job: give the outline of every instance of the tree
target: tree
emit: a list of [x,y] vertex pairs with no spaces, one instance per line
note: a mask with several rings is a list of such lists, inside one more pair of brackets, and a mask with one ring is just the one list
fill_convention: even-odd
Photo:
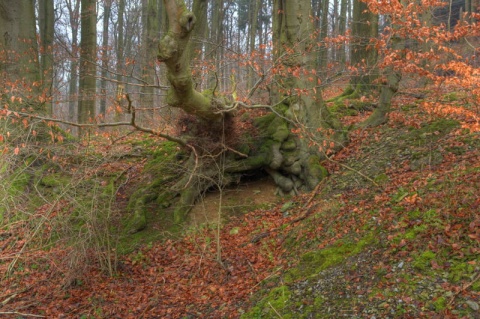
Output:
[[307,140],[291,132],[298,129],[311,137],[322,146],[328,137],[328,147],[338,147],[343,142],[338,125],[326,108],[321,98],[321,92],[316,89],[317,82],[315,67],[315,40],[312,36],[313,27],[309,0],[297,2],[274,1],[274,43],[279,70],[285,73],[276,80],[280,83],[276,96],[280,97],[274,106],[264,106],[272,112],[256,121],[257,129],[261,131],[256,139],[252,137],[253,132],[245,132],[246,136],[237,136],[234,143],[228,143],[229,138],[224,132],[233,131],[232,111],[243,104],[207,93],[202,94],[194,89],[187,48],[196,22],[195,16],[181,0],[164,0],[169,22],[168,31],[160,43],[158,59],[167,66],[167,76],[171,85],[166,101],[170,106],[180,108],[190,115],[186,130],[198,136],[186,136],[183,145],[191,150],[185,169],[186,173],[173,187],[180,195],[180,203],[175,210],[175,220],[180,223],[197,197],[210,187],[219,184],[225,185],[235,180],[244,172],[264,169],[273,177],[281,193],[292,194],[301,189],[313,189],[327,173],[320,163],[327,150],[309,146]]
[[143,26],[142,31],[142,80],[144,85],[141,88],[141,103],[144,109],[143,118],[151,122],[154,114],[153,110],[154,104],[154,85],[156,82],[155,57],[158,45],[160,29],[160,18],[161,20],[158,4],[158,0],[142,0],[142,22]]
[[97,20],[96,13],[96,0],[81,0],[81,40],[80,44],[81,48],[80,53],[80,79],[79,86],[80,94],[78,104],[78,123],[86,123],[95,117],[95,107],[96,99],[95,95],[96,91],[96,56],[97,52],[96,39],[96,24]]
[[[36,98],[39,91],[41,77],[38,56],[38,50],[36,36],[34,2],[29,0],[6,0],[0,2],[0,71],[2,78],[8,78],[10,81],[1,81],[0,88],[10,91],[23,83],[25,87],[29,88],[27,92],[23,92],[23,99],[32,100]],[[43,112],[39,103],[31,104],[39,111]],[[13,85],[7,89],[8,85]]]
[[[49,99],[52,94],[54,72],[53,71],[53,65],[54,59],[53,55],[54,33],[54,5],[53,0],[39,0],[39,19],[40,41],[41,46],[40,49],[41,72],[43,88],[45,94]],[[46,108],[47,113],[52,114],[51,104],[52,103],[48,102]]]
[[[344,36],[346,32],[347,28],[347,13],[350,1],[348,0],[341,0],[340,15],[339,14],[338,25],[338,35]],[[342,43],[338,49],[338,54],[337,61],[342,64],[345,64],[346,60],[345,44],[342,40]]]
[[357,69],[356,74],[352,77],[350,82],[352,90],[357,94],[361,94],[370,91],[374,80],[377,76],[375,73],[375,66],[378,58],[377,49],[369,42],[378,37],[378,14],[373,13],[369,8],[367,4],[364,0],[354,0],[353,5],[353,14],[352,29],[353,43],[351,43],[352,50],[351,57],[351,64]]
[[70,75],[68,92],[70,97],[69,104],[68,108],[69,120],[74,120],[76,112],[75,107],[77,106],[76,99],[78,87],[78,60],[77,62],[78,54],[78,35],[80,27],[80,23],[79,19],[80,15],[80,1],[67,0],[66,3],[68,12],[69,22],[71,30],[71,34],[70,69],[69,75]]
[[105,0],[103,3],[103,19],[102,42],[102,60],[101,83],[100,85],[101,89],[102,97],[100,103],[100,113],[104,118],[106,114],[106,103],[107,101],[106,97],[107,81],[107,77],[109,73],[109,30],[109,23],[111,12],[112,0]]
[[[208,25],[208,0],[193,0],[192,10],[194,14],[197,18],[197,22],[195,27],[193,31],[193,41],[190,45],[190,52],[192,59],[195,59],[203,61],[206,55],[204,51],[205,41],[207,37]],[[195,81],[197,86],[201,88],[203,83],[202,74],[195,79]]]
[[212,56],[214,60],[213,63],[215,68],[208,80],[208,86],[210,89],[218,87],[222,89],[221,82],[219,84],[219,80],[221,77],[221,71],[220,62],[224,54],[224,30],[223,23],[225,15],[224,8],[222,0],[212,0],[211,3],[210,17],[211,21],[211,26],[209,29],[209,44],[206,49],[207,55]]
[[[328,22],[329,4],[329,0],[322,0],[319,6],[320,12],[318,16],[319,17],[318,22],[318,26],[320,30],[319,36],[321,41],[325,41],[324,40],[328,35],[328,29],[329,25]],[[327,68],[328,62],[328,49],[326,44],[323,44],[321,47],[318,58],[319,62],[318,64],[323,73],[325,73]]]
[[[116,58],[116,70],[115,68],[116,76],[116,81],[117,85],[116,90],[117,100],[121,100],[121,96],[123,93],[124,87],[123,83],[124,79],[123,74],[125,65],[124,52],[124,24],[125,4],[125,0],[118,0],[117,25],[116,39],[117,39],[115,48]],[[119,115],[119,111],[114,114]]]

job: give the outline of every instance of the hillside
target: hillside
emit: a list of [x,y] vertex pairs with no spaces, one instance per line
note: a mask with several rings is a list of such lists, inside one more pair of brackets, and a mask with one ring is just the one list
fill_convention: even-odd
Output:
[[[465,104],[461,92],[452,91],[441,94],[441,107],[430,108],[428,92],[423,100],[407,94],[397,95],[389,123],[375,128],[355,128],[371,111],[364,108],[336,107],[345,124],[352,127],[349,144],[324,164],[330,174],[313,192],[285,199],[278,203],[259,203],[251,199],[268,190],[255,187],[240,192],[228,203],[227,190],[217,205],[238,208],[222,211],[222,222],[191,226],[183,232],[157,209],[159,201],[148,203],[144,230],[133,234],[124,231],[129,199],[139,190],[145,193],[148,182],[178,163],[175,146],[132,134],[111,144],[98,141],[79,149],[56,148],[58,165],[33,165],[16,172],[11,180],[4,180],[2,220],[4,225],[0,233],[0,270],[5,276],[1,282],[0,315],[13,318],[43,317],[48,318],[414,318],[480,318],[480,144],[478,106]],[[30,181],[23,173],[33,171],[35,179]],[[109,211],[108,219],[96,213]]]

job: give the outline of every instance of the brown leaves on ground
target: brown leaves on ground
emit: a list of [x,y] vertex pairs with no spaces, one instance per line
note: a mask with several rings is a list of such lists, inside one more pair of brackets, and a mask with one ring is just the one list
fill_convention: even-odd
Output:
[[[449,258],[461,259],[478,270],[480,211],[480,149],[466,145],[465,139],[479,139],[478,135],[456,129],[449,133],[433,146],[442,152],[442,162],[416,170],[412,169],[411,158],[392,155],[384,176],[389,180],[379,188],[368,184],[342,186],[335,180],[350,172],[337,163],[361,162],[370,156],[368,147],[391,139],[384,130],[366,129],[353,132],[351,143],[336,155],[334,161],[326,163],[332,176],[329,182],[332,191],[311,203],[315,211],[307,214],[307,208],[297,208],[286,218],[279,208],[254,211],[243,216],[233,218],[219,231],[207,227],[195,230],[180,239],[154,243],[121,258],[118,262],[118,273],[111,278],[102,274],[95,265],[84,265],[82,276],[68,281],[70,285],[65,286],[71,265],[65,263],[66,257],[71,252],[54,247],[22,252],[31,231],[26,220],[0,232],[0,273],[5,274],[12,261],[16,260],[14,274],[1,280],[0,311],[33,314],[51,318],[237,318],[248,309],[249,299],[268,279],[276,277],[298,261],[298,256],[307,249],[322,249],[346,237],[361,238],[372,227],[381,234],[382,250],[375,251],[375,266],[370,269],[354,271],[348,274],[363,293],[371,292],[368,302],[382,309],[380,315],[389,315],[398,300],[417,317],[429,317],[441,315],[447,318],[456,318],[451,310],[464,307],[465,303],[456,303],[460,299],[470,301],[473,307],[480,300],[479,292],[470,288],[477,278],[461,278],[457,282],[443,281],[440,287],[449,297],[443,310],[423,309],[427,301],[417,300],[408,294],[408,290],[398,292],[395,302],[386,302],[386,294],[404,280],[394,268],[400,263],[411,262],[414,255],[426,250],[449,254],[431,260],[429,266],[434,271],[449,271]],[[399,106],[394,108],[388,127],[395,130],[418,127],[435,119],[440,114],[427,104],[404,113]],[[451,116],[461,121],[461,127],[475,129],[478,119],[470,110],[465,113],[451,112]],[[416,281],[426,283],[435,279],[419,271],[409,270]],[[48,212],[54,214],[56,210],[44,205],[30,218],[40,218]],[[300,244],[287,251],[285,243],[287,236]],[[295,199],[300,207],[310,199],[310,194]],[[128,165],[111,164],[108,170],[125,170]],[[396,100],[403,105],[413,102],[403,97]],[[369,280],[374,274],[382,273],[382,279]],[[414,237],[405,235],[413,229],[418,229]],[[425,222],[435,226],[426,229],[421,227]],[[432,217],[427,217],[430,210],[438,212]],[[360,312],[362,304],[358,304],[356,309]],[[349,123],[359,122],[349,118]]]

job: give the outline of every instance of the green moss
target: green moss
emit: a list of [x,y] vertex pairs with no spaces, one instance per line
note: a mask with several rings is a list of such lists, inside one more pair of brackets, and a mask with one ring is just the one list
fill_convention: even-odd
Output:
[[442,297],[437,298],[433,303],[433,305],[436,311],[439,312],[445,310],[447,306],[447,302],[446,298],[442,296]]
[[54,188],[67,185],[70,181],[70,178],[60,173],[52,173],[41,177],[39,181],[39,183],[41,186]]
[[427,250],[421,254],[416,257],[413,262],[413,266],[419,270],[426,270],[428,266],[429,268],[430,266],[430,262],[435,259],[436,256],[434,252]]
[[464,99],[468,96],[464,93],[458,92],[450,92],[448,93],[443,95],[443,99],[449,102],[454,102],[463,99]]
[[297,147],[296,141],[292,138],[289,138],[283,142],[281,146],[281,149],[285,151],[294,151],[298,148]]
[[24,192],[30,181],[31,177],[29,174],[23,171],[19,171],[19,172],[13,175],[12,176],[10,184],[8,188],[8,194],[12,196],[20,195],[20,194]]
[[375,239],[373,233],[356,242],[340,242],[334,246],[320,250],[309,252],[301,256],[299,266],[289,269],[286,273],[284,277],[285,282],[289,283],[301,279],[316,275],[322,271],[341,262],[350,256],[358,254],[366,247],[374,243]]
[[418,131],[419,136],[423,138],[433,135],[433,136],[444,135],[448,133],[455,128],[459,127],[460,126],[458,121],[450,119],[442,118],[422,126]]
[[288,126],[286,121],[279,117],[276,117],[274,121],[272,123],[269,128],[269,134],[270,132],[273,139],[273,140],[278,142],[282,142],[287,139],[290,133]]
[[317,183],[327,177],[328,177],[328,173],[327,169],[320,164],[320,160],[317,156],[313,155],[308,158],[307,165],[308,165],[307,180],[308,185],[312,190],[317,184]]
[[478,292],[480,291],[480,281],[477,281],[473,283],[472,286],[472,290]]
[[252,308],[249,312],[242,315],[241,318],[244,319],[257,319],[278,318],[280,314],[282,318],[286,319],[289,318],[296,318],[291,314],[287,313],[289,312],[287,306],[292,294],[288,286],[283,285],[279,287],[274,288],[269,292],[267,296],[258,302],[256,306]]
[[350,85],[345,88],[345,89],[340,95],[332,98],[326,101],[327,102],[333,102],[338,100],[342,100],[342,98],[348,97],[352,96],[355,92],[355,88],[352,86]]
[[466,279],[470,278],[470,276],[474,274],[475,270],[475,269],[474,265],[469,264],[466,262],[456,262],[449,268],[448,273],[448,277],[449,281],[456,283],[460,281],[462,279]]
[[424,233],[427,229],[427,225],[417,225],[419,226],[414,226],[413,229],[411,229],[405,233],[406,234],[402,237],[409,240],[413,240],[417,238],[419,234],[420,234]]
[[374,181],[378,184],[383,185],[389,182],[390,180],[390,179],[387,174],[383,173],[376,176],[375,175]]

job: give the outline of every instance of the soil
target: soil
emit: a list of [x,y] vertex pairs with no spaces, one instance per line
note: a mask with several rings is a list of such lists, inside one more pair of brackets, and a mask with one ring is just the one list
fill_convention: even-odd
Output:
[[273,180],[269,177],[264,177],[257,180],[243,182],[236,186],[224,189],[223,192],[216,191],[208,192],[200,202],[198,202],[189,214],[188,220],[188,224],[193,227],[197,227],[203,225],[217,225],[219,218],[219,207],[221,207],[220,216],[223,223],[230,217],[236,215],[241,214],[255,210],[256,208],[269,206],[277,203],[281,198],[275,195],[276,190],[276,186]]

